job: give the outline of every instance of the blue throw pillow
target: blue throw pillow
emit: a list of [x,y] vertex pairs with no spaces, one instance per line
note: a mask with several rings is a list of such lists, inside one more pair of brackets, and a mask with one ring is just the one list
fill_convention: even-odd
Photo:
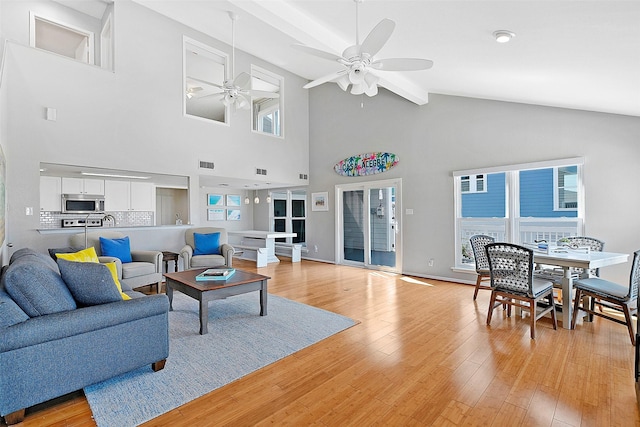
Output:
[[109,239],[102,237],[99,238],[100,242],[101,252],[102,256],[106,256],[115,257],[120,259],[122,263],[127,263],[132,262],[129,237],[127,235],[126,237],[115,239]]
[[195,246],[193,255],[220,255],[220,232],[215,233],[206,234],[194,233],[194,240]]
[[107,266],[99,263],[89,262],[81,262],[69,261],[62,259],[58,259],[58,264],[62,278],[66,284],[77,303],[83,306],[89,306],[113,302],[122,301],[122,298],[113,279],[111,272]]

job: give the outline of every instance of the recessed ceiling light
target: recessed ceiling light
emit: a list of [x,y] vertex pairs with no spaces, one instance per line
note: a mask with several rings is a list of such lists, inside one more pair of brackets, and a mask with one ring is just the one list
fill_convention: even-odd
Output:
[[133,179],[148,179],[151,177],[145,176],[141,176],[123,175],[117,174],[101,173],[85,172],[81,172],[81,175],[89,176],[106,177],[118,178]]
[[498,43],[505,43],[509,42],[512,38],[516,36],[513,32],[506,30],[498,30],[493,33],[493,35]]

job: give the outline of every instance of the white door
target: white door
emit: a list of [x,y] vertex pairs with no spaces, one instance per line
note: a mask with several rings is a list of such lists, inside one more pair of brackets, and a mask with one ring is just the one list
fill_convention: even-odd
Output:
[[401,194],[401,179],[398,179],[336,186],[336,259],[338,264],[352,265],[395,272],[402,272],[402,242],[400,230]]

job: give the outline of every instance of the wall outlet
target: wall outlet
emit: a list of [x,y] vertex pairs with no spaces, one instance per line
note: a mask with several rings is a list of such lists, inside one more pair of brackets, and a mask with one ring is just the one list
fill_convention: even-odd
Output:
[[33,207],[26,207],[25,209],[25,213],[28,217],[29,216],[33,215]]
[[318,246],[316,245],[314,245],[314,252],[317,253],[318,251]]
[[433,267],[434,265],[434,260],[432,257],[430,260],[429,258],[428,265],[429,267]]

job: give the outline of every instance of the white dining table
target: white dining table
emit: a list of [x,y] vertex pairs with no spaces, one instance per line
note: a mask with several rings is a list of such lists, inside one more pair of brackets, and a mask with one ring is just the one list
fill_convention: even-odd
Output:
[[232,246],[244,249],[255,250],[260,249],[266,251],[266,259],[264,262],[258,254],[256,254],[256,262],[258,267],[264,267],[268,263],[278,263],[280,261],[275,254],[275,242],[277,238],[297,237],[297,233],[291,232],[277,232],[257,230],[242,230],[238,231],[227,231],[228,235],[235,236],[239,236],[241,239],[241,243],[234,245],[232,242]]
[[562,289],[562,326],[566,329],[571,329],[573,286],[573,278],[571,272],[571,268],[582,268],[588,276],[588,269],[599,268],[627,262],[628,260],[628,254],[620,253],[591,251],[588,253],[580,252],[575,250],[558,248],[547,253],[534,251],[534,262],[539,264],[552,265],[563,268]]

